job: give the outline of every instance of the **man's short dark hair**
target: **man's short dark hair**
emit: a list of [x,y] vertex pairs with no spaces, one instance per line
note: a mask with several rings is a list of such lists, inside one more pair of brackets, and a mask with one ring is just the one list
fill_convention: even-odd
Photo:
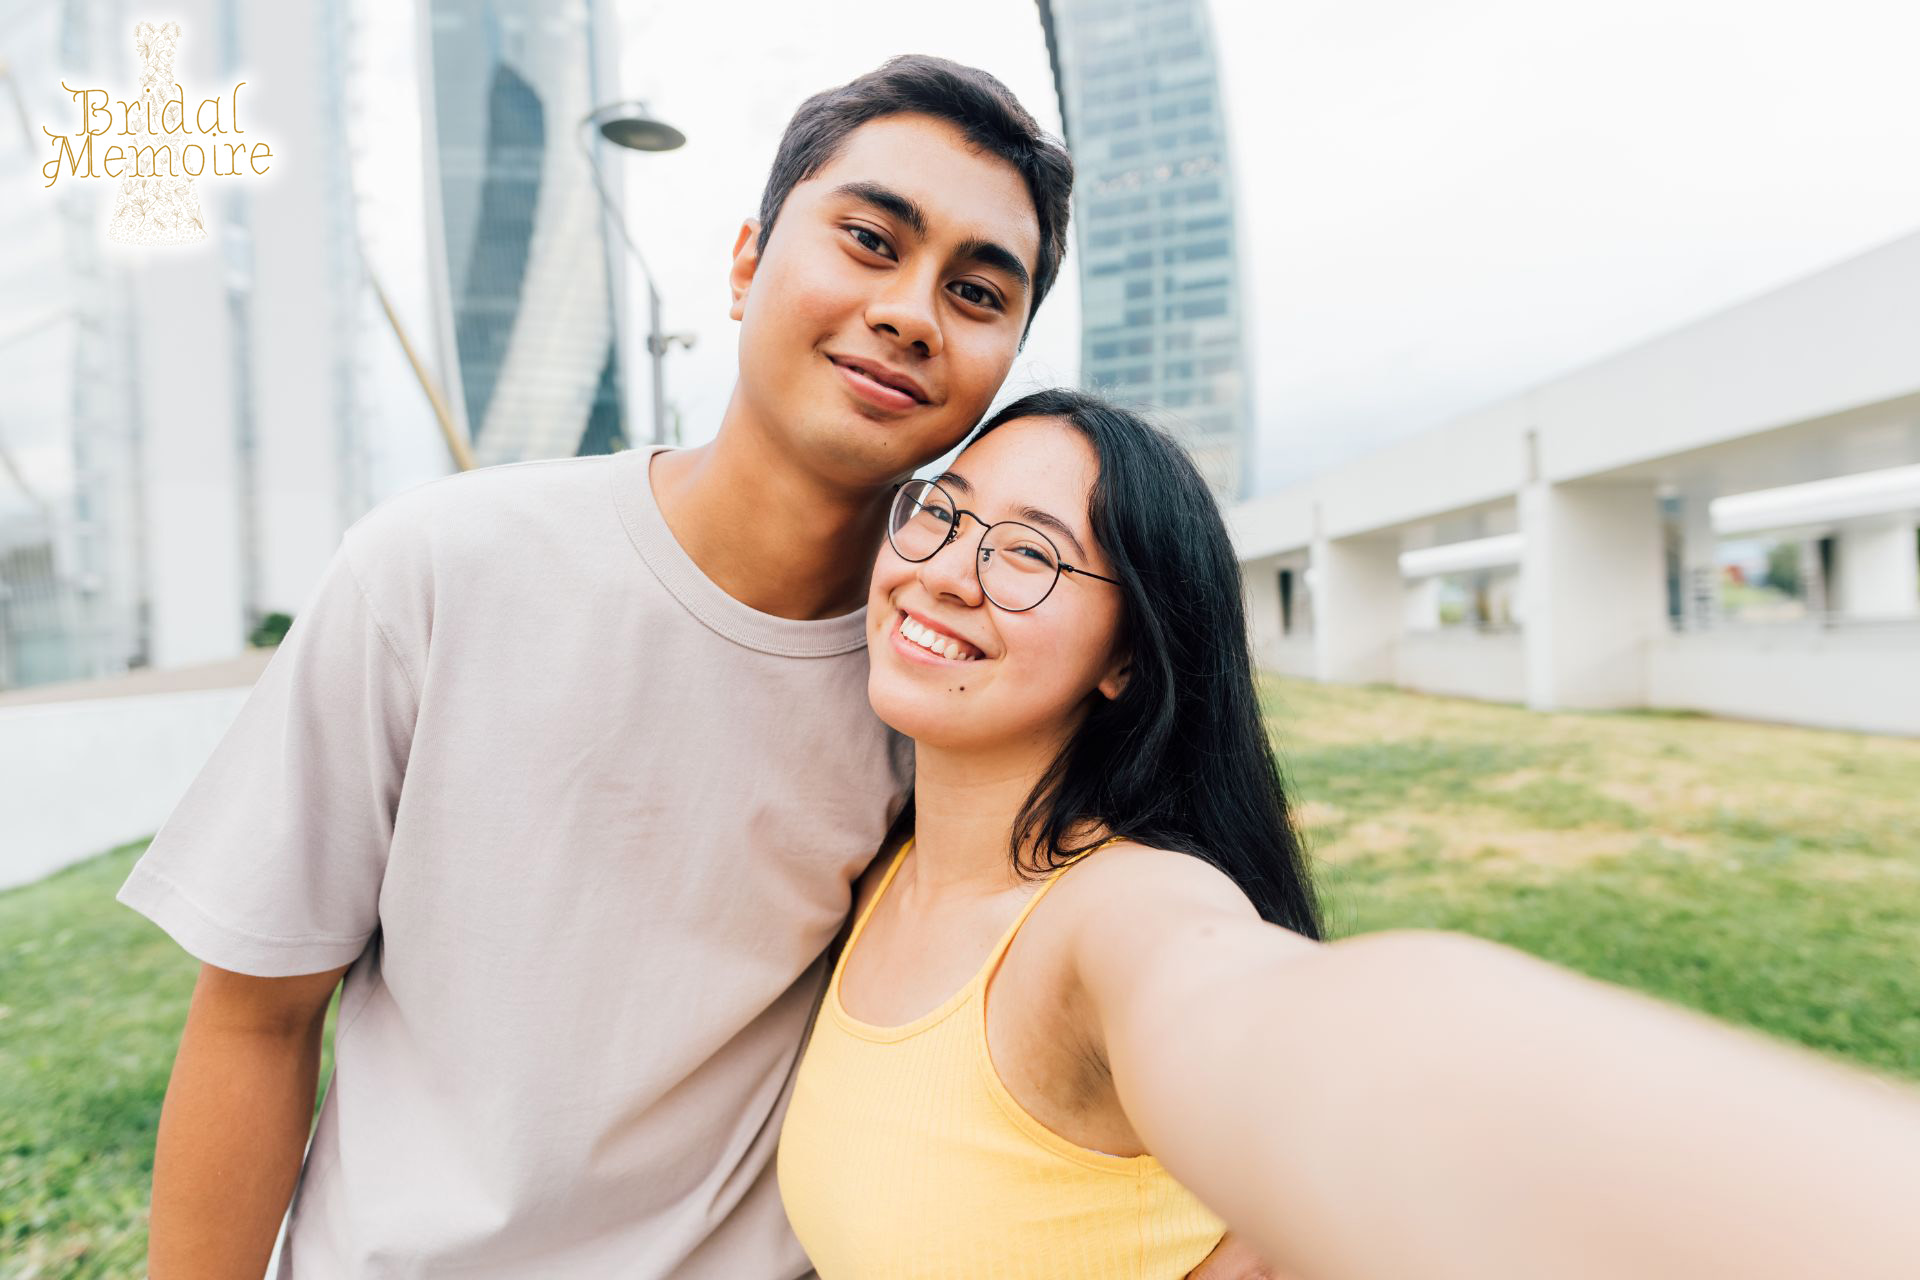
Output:
[[783,134],[761,200],[757,248],[763,252],[783,203],[794,185],[811,177],[834,158],[849,133],[866,122],[893,114],[918,113],[944,120],[962,130],[969,142],[1006,160],[1022,175],[1033,201],[1039,228],[1038,260],[1032,284],[1027,329],[1054,281],[1064,258],[1074,165],[1063,143],[1046,133],[1004,84],[987,72],[932,55],[896,55],[877,69],[843,85],[813,95],[799,106]]

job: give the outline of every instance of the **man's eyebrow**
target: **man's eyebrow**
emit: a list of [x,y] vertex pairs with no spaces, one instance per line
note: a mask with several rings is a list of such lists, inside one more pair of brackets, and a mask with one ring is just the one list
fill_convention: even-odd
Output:
[[1030,288],[1029,273],[1016,254],[994,242],[970,238],[959,247],[956,256],[959,260],[975,262],[986,267],[1000,270],[1017,281],[1023,292]]
[[[1016,513],[1022,520],[1057,532],[1069,542],[1078,556],[1083,559],[1091,558],[1070,527],[1058,518],[1038,508],[1027,506],[1018,509]],[[943,486],[959,490],[962,494],[971,496],[973,489],[967,480],[956,472],[948,471],[936,477],[934,482]]]
[[927,234],[927,222],[922,208],[910,198],[881,184],[868,181],[852,181],[836,186],[831,194],[855,199],[876,207],[905,224],[921,239]]
[[[923,208],[908,196],[876,182],[857,180],[836,186],[830,194],[857,200],[872,206],[893,217],[911,229],[917,238],[925,239],[928,225]],[[954,256],[959,260],[971,262],[1003,272],[1017,281],[1023,293],[1031,288],[1030,275],[1019,256],[996,242],[971,237],[959,245]]]

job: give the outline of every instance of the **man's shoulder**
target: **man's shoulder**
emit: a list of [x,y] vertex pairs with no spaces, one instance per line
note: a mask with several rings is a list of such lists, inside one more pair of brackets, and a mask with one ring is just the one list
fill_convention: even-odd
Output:
[[565,536],[584,519],[606,519],[611,509],[611,475],[624,455],[592,455],[494,465],[432,479],[384,499],[352,523],[345,537],[356,564],[424,558],[436,560],[475,551],[490,555],[539,542],[544,533]]
[[621,464],[622,454],[532,460],[488,466],[428,480],[386,498],[362,515],[352,526],[364,541],[403,536],[409,532],[497,528],[511,520],[564,518],[579,513],[578,499],[609,494],[611,469]]

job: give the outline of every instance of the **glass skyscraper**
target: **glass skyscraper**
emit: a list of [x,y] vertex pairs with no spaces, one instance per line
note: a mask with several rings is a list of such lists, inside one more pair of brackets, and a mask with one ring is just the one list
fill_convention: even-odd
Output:
[[1075,224],[1082,297],[1082,383],[1121,400],[1140,403],[1184,442],[1218,497],[1226,502],[1244,496],[1252,467],[1251,387],[1245,366],[1246,309],[1238,279],[1235,210],[1224,116],[1209,17],[1204,0],[1037,0],[1076,170]]
[[598,5],[591,0],[556,4],[527,0],[430,0],[430,88],[444,274],[443,367],[458,371],[448,396],[465,419],[477,461],[483,464],[611,451],[625,443],[610,264],[602,213],[581,146],[580,120],[599,100]]

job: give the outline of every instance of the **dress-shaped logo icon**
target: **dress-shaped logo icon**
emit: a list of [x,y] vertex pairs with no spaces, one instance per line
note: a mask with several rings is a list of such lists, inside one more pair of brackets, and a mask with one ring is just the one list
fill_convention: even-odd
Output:
[[173,84],[175,59],[181,28],[177,22],[141,22],[135,26],[135,43],[140,62],[140,99],[126,115],[126,133],[131,136],[136,173],[123,178],[107,235],[120,243],[150,245],[194,243],[206,239],[207,231],[193,178],[182,175],[159,176],[154,172],[154,156],[161,154],[168,124],[176,131],[183,127],[180,102],[167,100],[163,89]]

